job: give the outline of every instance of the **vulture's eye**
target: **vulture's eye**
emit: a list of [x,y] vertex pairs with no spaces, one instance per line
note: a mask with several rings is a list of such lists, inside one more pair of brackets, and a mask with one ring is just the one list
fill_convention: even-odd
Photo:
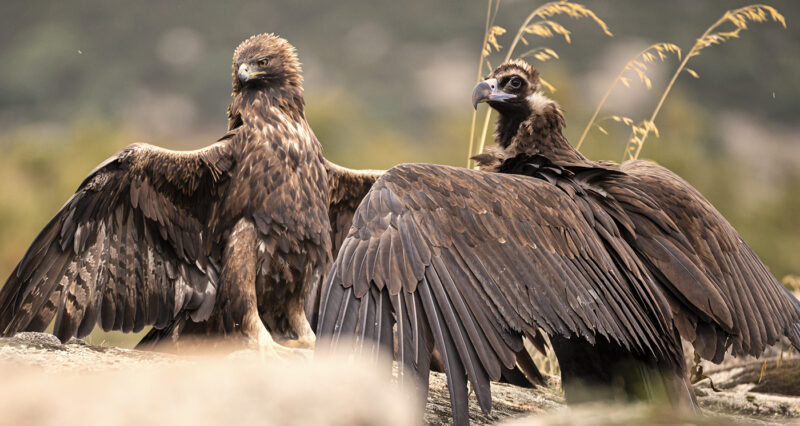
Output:
[[268,65],[269,61],[267,58],[261,58],[263,59],[259,59],[256,63],[259,67],[265,67]]
[[521,87],[522,85],[522,79],[519,77],[515,76],[510,79],[508,83],[509,87],[516,89]]

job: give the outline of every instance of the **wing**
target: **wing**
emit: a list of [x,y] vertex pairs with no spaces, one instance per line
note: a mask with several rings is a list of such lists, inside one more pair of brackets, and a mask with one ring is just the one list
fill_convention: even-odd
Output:
[[[385,173],[385,171],[371,170],[354,170],[339,166],[327,160],[323,160],[328,177],[328,186],[330,194],[329,217],[331,228],[331,241],[333,245],[332,256],[335,258],[350,228],[355,211],[376,180]],[[305,301],[305,310],[308,321],[312,328],[316,328],[317,314],[319,310],[320,290],[321,282],[317,282],[310,288]]]
[[[771,274],[755,253],[723,216],[690,184],[667,169],[646,161],[629,161],[621,164],[621,170],[629,176],[620,187],[631,187],[651,196],[680,232],[676,233],[661,227],[645,227],[646,238],[660,246],[644,254],[667,275],[676,269],[687,270],[695,268],[706,276],[684,280],[685,284],[669,286],[682,305],[688,307],[676,316],[676,322],[682,335],[694,344],[700,355],[720,362],[728,347],[732,346],[733,354],[759,356],[767,346],[776,343],[780,337],[786,336],[800,349],[800,303]],[[726,303],[730,319],[709,317],[702,313],[719,303]],[[719,294],[715,302],[708,300],[707,294]],[[666,256],[670,252],[678,254]]]
[[360,350],[377,347],[375,341],[391,350],[393,345],[393,323],[397,323],[395,344],[401,378],[407,366],[417,371],[426,386],[431,347],[435,345],[442,356],[457,425],[467,423],[467,379],[472,382],[481,409],[489,411],[491,403],[489,380],[499,380],[503,368],[514,368],[516,351],[523,349],[522,337],[534,338],[538,331],[594,341],[598,334],[648,359],[667,359],[682,362],[679,346],[672,337],[669,306],[657,290],[656,285],[621,238],[613,220],[567,192],[538,179],[439,166],[415,164],[396,166],[376,182],[356,212],[352,226],[323,288],[318,334],[335,346],[341,335],[353,335]]
[[330,196],[330,203],[329,214],[331,226],[331,240],[333,244],[333,255],[335,259],[341,245],[350,229],[354,213],[361,202],[376,180],[385,173],[385,171],[371,170],[353,170],[339,166],[325,159],[325,165],[328,177]]
[[126,147],[93,170],[73,195],[39,234],[0,291],[0,331],[7,336],[19,331],[43,331],[55,317],[54,334],[64,342],[73,336],[86,336],[97,322],[106,330],[139,331],[146,325],[164,326],[181,311],[188,311],[196,318],[207,317],[212,309],[216,292],[216,266],[211,259],[219,196],[232,163],[222,142],[201,150],[188,152],[175,152],[143,144]]

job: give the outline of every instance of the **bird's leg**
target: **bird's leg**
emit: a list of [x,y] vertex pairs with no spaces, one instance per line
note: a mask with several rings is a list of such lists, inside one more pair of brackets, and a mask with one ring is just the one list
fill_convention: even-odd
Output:
[[283,346],[274,341],[272,336],[263,323],[258,313],[257,309],[253,308],[246,313],[241,326],[242,332],[248,339],[248,343],[257,350],[264,356],[268,358],[287,358],[295,356],[292,349]]
[[270,357],[283,358],[292,355],[292,350],[276,343],[259,316],[256,290],[257,240],[257,232],[251,221],[241,218],[228,237],[224,253],[224,260],[220,280],[223,284],[218,296],[223,306],[222,311],[228,313],[228,320],[224,322],[229,332],[238,328],[246,339],[249,345],[257,349],[263,354]]
[[298,298],[293,300],[288,308],[288,319],[293,330],[297,333],[298,337],[297,339],[286,341],[284,345],[291,347],[306,349],[313,349],[315,345],[315,335],[308,321],[304,310],[302,301]]

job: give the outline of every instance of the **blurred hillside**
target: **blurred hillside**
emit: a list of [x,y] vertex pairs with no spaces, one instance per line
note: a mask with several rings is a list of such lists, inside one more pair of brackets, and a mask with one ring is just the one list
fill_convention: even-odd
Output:
[[[236,44],[253,33],[276,32],[296,45],[305,68],[308,117],[330,160],[352,167],[384,168],[410,161],[465,165],[471,115],[470,94],[473,87],[486,10],[485,2],[436,1],[372,2],[307,0],[290,2],[135,2],[115,0],[31,1],[3,0],[0,13],[0,129],[0,276],[5,279],[39,230],[71,194],[89,170],[118,149],[137,140],[174,148],[194,148],[209,144],[223,134],[231,80],[230,59]],[[700,189],[726,216],[780,278],[800,272],[800,124],[797,120],[800,104],[800,3],[791,0],[767,1],[787,17],[788,30],[773,23],[752,25],[740,38],[706,50],[689,64],[702,78],[680,77],[657,122],[662,137],[648,139],[642,156],[668,166]],[[672,41],[687,51],[697,37],[727,9],[749,4],[745,1],[677,0],[673,2],[586,0],[585,4],[607,22],[615,37],[609,38],[590,22],[556,19],[573,31],[571,45],[559,40],[528,40],[557,50],[561,59],[538,65],[546,79],[559,89],[551,95],[565,107],[570,140],[576,141],[592,111],[621,66],[638,51],[656,41]],[[678,64],[673,60],[652,69],[654,90],[618,88],[611,98],[605,113],[624,113],[638,120],[650,114],[667,78]],[[610,136],[592,132],[584,150],[591,158],[621,160],[627,129],[608,126]],[[502,4],[496,23],[510,30],[499,42],[507,46],[524,16],[541,2],[510,0]]]

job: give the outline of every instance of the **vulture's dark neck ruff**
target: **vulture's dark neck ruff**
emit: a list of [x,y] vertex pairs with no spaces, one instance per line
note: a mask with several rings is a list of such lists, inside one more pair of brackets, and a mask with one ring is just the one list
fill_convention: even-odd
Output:
[[486,152],[473,157],[482,171],[501,172],[508,161],[519,156],[529,157],[546,156],[550,162],[561,166],[592,167],[598,165],[586,158],[571,145],[563,134],[565,121],[559,105],[538,92],[528,97],[530,104],[521,105],[504,113],[500,112],[496,125],[495,136],[497,147],[489,147]]
[[501,164],[508,159],[522,155],[533,156],[546,154],[551,161],[565,165],[584,166],[591,164],[586,158],[571,146],[563,134],[565,123],[563,114],[559,105],[542,94],[538,72],[523,61],[512,61],[498,67],[490,76],[482,92],[479,85],[473,95],[473,102],[477,103],[485,101],[499,113],[494,136],[498,147],[491,147],[485,152],[474,157],[481,169],[488,171],[498,171]]
[[560,106],[539,92],[535,92],[527,98],[528,102],[523,106],[507,113],[500,112],[495,133],[497,143],[503,150],[505,158],[512,158],[522,154],[530,156],[546,154],[552,161],[569,165],[582,165],[588,162],[586,158],[571,146],[567,139],[563,135],[563,129],[565,122]]

